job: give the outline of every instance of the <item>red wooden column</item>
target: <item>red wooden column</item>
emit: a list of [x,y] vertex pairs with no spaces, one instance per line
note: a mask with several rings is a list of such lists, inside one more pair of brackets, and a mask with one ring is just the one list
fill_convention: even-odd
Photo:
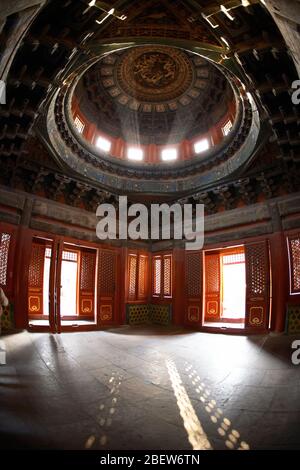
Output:
[[270,243],[272,286],[272,297],[271,330],[279,333],[285,331],[285,323],[286,311],[289,294],[289,277],[288,254],[287,245],[284,233],[282,232],[278,232],[270,235]]
[[120,300],[119,298],[120,305],[120,309],[119,324],[126,324],[126,308],[128,288],[128,250],[125,246],[120,249],[120,268],[122,284],[120,291]]
[[14,275],[15,321],[16,328],[27,328],[28,324],[28,286],[29,268],[31,256],[32,236],[29,227],[32,210],[33,200],[29,198],[30,199],[26,199],[21,217],[21,222],[18,229],[15,254]]
[[176,325],[184,325],[184,316],[185,310],[184,308],[185,304],[185,300],[184,277],[184,266],[185,248],[175,248],[173,252],[173,317],[172,322]]
[[0,284],[9,300],[10,304],[15,305],[14,287],[15,279],[15,272],[14,268],[15,258],[15,252],[17,232],[17,227],[13,225],[8,224],[0,222]]
[[18,231],[16,249],[14,271],[14,294],[15,302],[14,306],[15,310],[15,324],[16,328],[26,328],[28,325],[28,282],[29,268],[31,253],[32,236],[28,228],[23,226],[20,226]]

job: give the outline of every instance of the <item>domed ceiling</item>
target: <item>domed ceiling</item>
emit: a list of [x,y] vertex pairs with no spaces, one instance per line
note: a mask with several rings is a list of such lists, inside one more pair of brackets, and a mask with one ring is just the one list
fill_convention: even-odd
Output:
[[[263,194],[267,198],[299,190],[299,129],[296,109],[291,100],[291,84],[298,78],[293,60],[296,56],[287,53],[285,38],[290,43],[287,33],[283,37],[265,5],[272,2],[232,2],[168,0],[110,2],[109,8],[115,8],[114,14],[108,16],[101,9],[106,2],[83,0],[48,1],[28,29],[16,14],[3,19],[2,51],[1,62],[4,78],[9,71],[7,83],[7,106],[0,106],[1,140],[1,183],[37,194],[65,194],[65,201],[79,201],[83,194],[89,206],[93,194],[107,190],[112,194],[139,194],[142,199],[146,193],[177,199],[182,196],[205,194],[212,211],[218,208],[235,206],[245,199],[247,204],[254,201]],[[212,148],[200,154],[193,152],[197,134],[218,120],[219,109],[226,106],[227,89],[230,94],[233,87],[237,115],[229,135],[218,143],[212,133]],[[72,97],[79,100],[79,108],[95,127],[111,140],[111,150],[105,153],[91,138],[93,133],[79,133],[74,124],[76,116],[71,106]],[[155,142],[145,146],[143,161],[129,161],[127,150],[130,142]],[[178,159],[168,162],[162,161],[162,146],[181,141],[177,148]],[[224,9],[228,4],[234,18],[229,18]],[[193,135],[194,139],[187,142],[181,137]],[[254,105],[247,97],[252,94]],[[236,77],[244,86],[237,85]],[[25,8],[24,14],[33,14]]]
[[132,143],[147,144],[156,144],[177,143],[184,139],[191,139],[195,136],[205,132],[222,118],[226,114],[229,105],[234,99],[232,88],[219,69],[200,56],[172,47],[151,45],[135,47],[107,55],[86,72],[76,88],[74,97],[78,102],[83,115],[105,133]]
[[[98,53],[81,57],[64,81],[63,86],[57,90],[49,106],[47,127],[50,144],[59,160],[87,179],[118,191],[157,193],[184,193],[225,178],[240,167],[249,157],[255,148],[259,131],[259,119],[254,100],[247,94],[241,81],[232,71],[201,55],[177,46],[173,47],[168,44],[145,44],[125,45],[113,50],[99,46]],[[224,131],[224,126],[229,124],[229,130]],[[55,126],[58,132],[52,131]]]

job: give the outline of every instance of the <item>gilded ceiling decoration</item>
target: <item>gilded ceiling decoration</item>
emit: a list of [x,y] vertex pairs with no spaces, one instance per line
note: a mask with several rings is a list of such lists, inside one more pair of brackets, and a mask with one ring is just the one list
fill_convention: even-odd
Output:
[[[122,92],[118,98],[118,102],[130,105],[133,101],[141,111],[150,112],[153,110],[160,112],[177,109],[181,105],[188,104],[191,100],[193,96],[198,97],[200,93],[200,89],[207,87],[207,79],[209,75],[209,68],[208,63],[199,57],[198,63],[202,63],[203,68],[202,73],[203,78],[197,80],[197,72],[194,76],[194,69],[197,63],[196,58],[194,60],[181,50],[167,47],[158,47],[149,46],[147,47],[137,47],[125,52],[120,58],[117,64],[114,85]],[[109,55],[103,62],[107,62],[111,59]]]
[[[144,144],[157,143],[155,144],[176,143],[206,131],[226,114],[229,102],[233,100],[232,88],[221,71],[209,61],[200,56],[178,48],[161,45],[149,45],[130,48],[107,55],[87,71],[75,91],[75,95],[81,107],[82,112],[104,132],[131,142],[139,141]],[[139,131],[137,136],[137,126]]]

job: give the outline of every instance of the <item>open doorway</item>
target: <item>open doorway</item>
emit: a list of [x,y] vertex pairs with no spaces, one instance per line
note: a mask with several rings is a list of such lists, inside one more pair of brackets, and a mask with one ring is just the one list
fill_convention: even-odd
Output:
[[58,331],[75,327],[93,327],[97,324],[96,293],[96,275],[97,249],[75,244],[69,244],[37,236],[32,239],[28,278],[28,324],[31,329]]
[[205,252],[205,314],[204,325],[214,327],[245,328],[246,299],[246,279],[245,256],[244,246],[221,250]]
[[77,308],[77,301],[78,303],[77,294],[78,270],[79,252],[74,250],[64,250],[62,254],[61,271],[61,283],[60,310],[61,318],[68,317],[76,317],[78,313]]
[[59,310],[61,327],[71,327],[95,325],[97,320],[96,317],[96,299],[95,290],[96,284],[95,280],[96,276],[96,265],[97,253],[96,249],[65,243],[62,250],[59,274],[60,278],[60,297]]
[[229,253],[231,254],[223,253],[221,255],[222,283],[222,302],[221,317],[223,321],[243,323],[245,318],[246,294],[246,281],[245,258],[245,252],[240,252],[238,253]]
[[51,260],[52,250],[51,246],[47,246],[45,250],[44,264],[43,281],[43,314],[45,317],[49,317],[49,312],[50,280],[50,274]]

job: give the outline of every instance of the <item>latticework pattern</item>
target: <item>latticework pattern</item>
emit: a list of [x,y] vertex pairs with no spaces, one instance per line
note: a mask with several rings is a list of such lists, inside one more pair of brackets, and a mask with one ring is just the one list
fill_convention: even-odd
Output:
[[154,295],[160,295],[161,293],[161,269],[162,263],[161,258],[154,258],[154,280],[153,285],[154,291]]
[[300,238],[296,238],[289,241],[290,245],[291,266],[292,270],[291,275],[292,286],[292,291],[293,293],[298,292],[300,292]]
[[66,261],[70,261],[77,262],[78,258],[78,254],[77,252],[69,251],[63,251],[62,256],[62,260]]
[[81,259],[80,282],[80,290],[91,291],[95,290],[94,289],[95,269],[96,262],[96,258],[95,253],[82,251],[81,255]]
[[206,292],[211,293],[218,293],[220,289],[220,267],[219,256],[218,254],[214,254],[212,255],[210,254],[205,257],[205,266],[206,270],[205,274],[206,278]]
[[165,256],[164,259],[164,296],[171,296],[172,290],[172,261],[170,256]]
[[139,261],[139,267],[138,288],[138,295],[139,299],[144,299],[147,295],[147,287],[146,282],[147,278],[148,258],[147,256],[141,255],[140,254]]
[[224,265],[237,264],[246,262],[245,261],[245,254],[243,253],[235,253],[237,254],[223,255],[222,259]]
[[170,324],[171,320],[171,306],[169,305],[157,305],[153,304],[151,305],[150,306],[150,318],[151,322],[155,324],[166,325]]
[[300,306],[296,305],[292,305],[288,307],[287,318],[287,330],[288,334],[300,334]]
[[197,298],[201,296],[202,292],[202,253],[187,253],[186,255],[185,274],[187,294],[189,298]]
[[1,233],[0,246],[0,285],[5,286],[6,286],[7,282],[7,277],[8,259],[10,242],[11,238],[10,234],[6,233]]
[[129,254],[129,264],[128,283],[128,293],[130,298],[135,298],[136,290],[136,283],[137,263],[137,256],[133,254]]
[[116,262],[116,256],[114,252],[106,250],[101,250],[99,257],[99,281],[98,279],[99,292],[102,294],[113,295],[115,288]]
[[43,282],[44,259],[45,255],[45,246],[41,244],[33,244],[32,246],[30,266],[29,267],[29,287],[33,288],[42,286]]
[[149,305],[128,305],[127,308],[127,322],[131,325],[148,324],[149,322]]
[[247,274],[248,296],[264,296],[267,288],[267,268],[268,270],[266,255],[266,249],[264,243],[260,243],[247,246],[247,262],[246,264]]

